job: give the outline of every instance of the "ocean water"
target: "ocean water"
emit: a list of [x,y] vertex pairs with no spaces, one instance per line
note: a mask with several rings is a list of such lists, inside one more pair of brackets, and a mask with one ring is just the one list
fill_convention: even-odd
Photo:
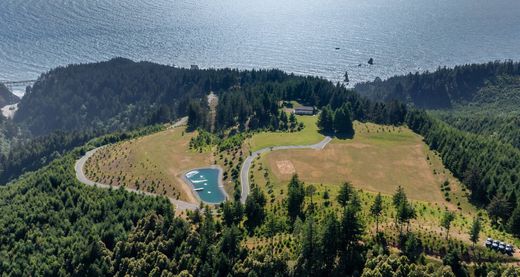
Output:
[[219,170],[214,168],[204,168],[190,171],[191,172],[186,173],[186,177],[190,182],[193,187],[196,191],[201,200],[207,203],[212,203],[214,204],[223,202],[227,198],[223,192],[223,188],[219,188]]
[[[51,68],[72,63],[94,62],[118,56],[186,67],[196,64],[203,68],[211,67],[256,68],[277,68],[298,74],[318,75],[335,81],[342,80],[345,71],[349,72],[351,83],[389,77],[397,74],[435,69],[440,66],[504,59],[520,60],[520,0],[512,0],[273,0],[49,0],[0,0],[0,80],[33,79]],[[371,56],[376,64],[368,67],[367,62]]]

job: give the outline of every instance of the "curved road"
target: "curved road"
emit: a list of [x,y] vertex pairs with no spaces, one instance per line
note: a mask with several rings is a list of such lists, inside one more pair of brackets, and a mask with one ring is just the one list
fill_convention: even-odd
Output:
[[316,144],[310,145],[300,145],[280,146],[268,147],[258,150],[254,152],[248,157],[247,157],[242,166],[240,174],[241,186],[241,202],[244,204],[250,191],[249,178],[249,174],[252,163],[255,158],[262,154],[267,152],[279,150],[298,149],[309,149],[322,150],[332,139],[331,137],[327,136],[320,142]]
[[[249,180],[249,174],[252,163],[255,158],[264,153],[277,150],[298,149],[311,149],[322,150],[332,139],[327,136],[319,143],[311,145],[300,145],[278,146],[264,148],[256,151],[246,158],[246,159],[242,165],[240,174],[241,184],[241,202],[244,204],[250,191]],[[107,189],[112,188],[118,188],[118,186],[113,186],[92,181],[86,177],[83,170],[86,162],[96,151],[106,146],[106,145],[89,151],[82,157],[76,161],[75,166],[76,178],[82,183],[86,185]],[[199,208],[198,204],[191,203],[175,199],[168,197],[169,201],[179,210],[195,210]],[[160,196],[157,194],[147,192],[125,187],[127,191],[150,196]],[[188,117],[184,117],[171,126],[173,128],[178,127],[186,124]]]
[[[83,169],[86,162],[95,152],[102,148],[106,146],[106,145],[94,149],[89,151],[82,157],[76,161],[75,166],[76,178],[82,183],[86,185],[93,186],[106,189],[113,188],[118,188],[118,186],[113,186],[105,184],[99,183],[94,182],[88,179],[85,175]],[[196,204],[195,204],[179,200],[168,197],[169,201],[179,210],[195,210],[200,207]],[[125,187],[127,191],[150,196],[158,196],[160,195],[144,191],[140,191],[131,188]],[[178,127],[186,124],[187,120],[187,117],[184,117],[172,125],[171,129],[172,128]]]

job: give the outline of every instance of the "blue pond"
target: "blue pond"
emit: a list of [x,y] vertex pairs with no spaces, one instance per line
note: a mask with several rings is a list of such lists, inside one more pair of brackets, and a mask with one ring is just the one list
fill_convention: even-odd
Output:
[[201,200],[207,203],[217,204],[223,202],[226,198],[224,193],[223,188],[219,187],[219,170],[215,168],[203,168],[190,171],[185,174],[186,177],[192,185],[194,189],[198,194]]

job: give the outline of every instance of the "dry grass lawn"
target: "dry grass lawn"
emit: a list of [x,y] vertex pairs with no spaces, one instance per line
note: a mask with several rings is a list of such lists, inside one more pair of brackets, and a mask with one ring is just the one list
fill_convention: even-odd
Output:
[[[434,163],[433,160],[438,158],[423,142],[421,137],[405,127],[397,127],[355,122],[356,133],[353,139],[345,140],[334,139],[324,150],[306,150],[308,149],[276,151],[266,154],[261,161],[268,167],[275,183],[287,183],[295,170],[303,181],[320,184],[340,184],[346,181],[351,182],[354,186],[367,191],[389,194],[394,193],[397,186],[401,185],[411,199],[427,201],[433,203],[445,203],[445,197],[440,189],[440,184],[448,179],[455,184],[456,180],[449,175],[449,171],[442,169],[442,163]],[[292,165],[294,170],[288,170],[288,165]]]
[[101,149],[91,158],[87,162],[85,168],[86,174],[91,180],[116,186],[126,186],[164,195],[189,202],[198,203],[190,188],[181,178],[184,172],[191,169],[210,165],[213,163],[211,153],[199,153],[189,150],[189,141],[196,133],[185,133],[185,127],[179,127],[129,141],[124,142]]

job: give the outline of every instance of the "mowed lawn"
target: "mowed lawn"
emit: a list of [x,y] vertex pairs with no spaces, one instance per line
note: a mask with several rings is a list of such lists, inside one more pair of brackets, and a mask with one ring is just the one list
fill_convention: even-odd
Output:
[[298,122],[303,122],[305,126],[304,129],[298,132],[264,132],[255,134],[248,141],[251,151],[255,151],[263,148],[275,146],[288,145],[301,145],[314,144],[319,142],[325,137],[318,132],[317,121],[319,116],[296,116]]
[[351,182],[354,186],[367,191],[389,194],[394,193],[398,185],[402,186],[411,199],[447,204],[440,189],[440,184],[447,179],[454,183],[457,181],[448,172],[442,168],[442,163],[433,163],[433,159],[440,159],[427,148],[421,137],[405,127],[397,127],[355,122],[355,138],[345,140],[335,139],[322,150],[286,150],[270,152],[262,157],[262,162],[268,169],[275,182],[286,184],[290,179],[293,173],[297,173],[302,180],[309,183],[326,184],[340,184],[346,181]]
[[85,167],[87,175],[91,180],[116,186],[123,185],[165,195],[174,198],[196,203],[196,199],[193,195],[191,189],[182,179],[182,174],[190,169],[212,165],[212,153],[199,153],[189,150],[189,141],[196,133],[185,133],[185,127],[179,127],[121,143],[101,149],[88,161]]

